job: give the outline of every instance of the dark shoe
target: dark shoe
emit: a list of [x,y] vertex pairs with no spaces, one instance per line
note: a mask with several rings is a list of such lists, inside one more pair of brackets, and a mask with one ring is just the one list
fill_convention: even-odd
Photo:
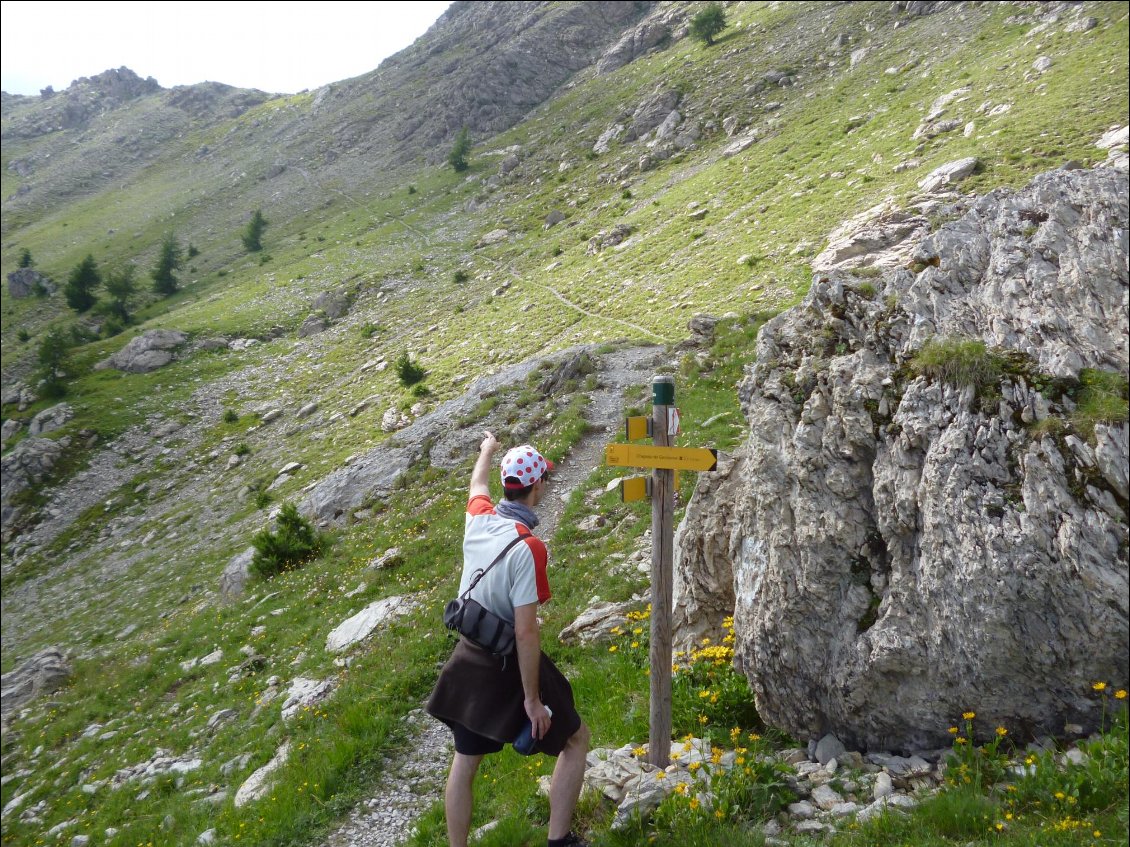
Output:
[[574,832],[570,831],[563,839],[549,843],[555,847],[582,847],[590,847],[589,843],[578,836]]

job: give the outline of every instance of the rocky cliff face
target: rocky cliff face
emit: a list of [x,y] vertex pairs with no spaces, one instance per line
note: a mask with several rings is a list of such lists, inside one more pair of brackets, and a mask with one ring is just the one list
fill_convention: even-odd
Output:
[[[1093,681],[1128,679],[1128,424],[1083,423],[1076,407],[1088,368],[1111,372],[1124,393],[1128,366],[1128,214],[1125,170],[1063,170],[1042,175],[1021,191],[996,190],[913,247],[909,266],[890,270],[877,255],[868,271],[834,271],[818,276],[803,304],[768,323],[759,336],[756,364],[740,389],[751,435],[734,462],[699,485],[677,540],[676,618],[684,641],[701,636],[701,618],[734,608],[738,654],[764,719],[805,739],[831,731],[859,748],[898,749],[944,746],[953,717],[974,708],[985,727],[1003,725],[1035,735],[1063,733],[1068,723],[1093,729],[1100,715],[1085,695]],[[987,378],[954,377],[922,366],[924,346],[955,352],[938,339],[982,341]]]

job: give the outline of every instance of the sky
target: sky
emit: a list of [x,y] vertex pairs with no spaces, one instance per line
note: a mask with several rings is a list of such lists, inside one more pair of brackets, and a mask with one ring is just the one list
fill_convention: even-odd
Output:
[[11,94],[35,95],[48,85],[61,92],[75,79],[126,66],[143,78],[152,76],[165,88],[211,81],[274,93],[293,93],[366,73],[422,35],[450,4],[450,0],[398,2],[307,2],[296,0],[277,2],[40,2],[36,0],[3,0],[0,4],[0,88]]

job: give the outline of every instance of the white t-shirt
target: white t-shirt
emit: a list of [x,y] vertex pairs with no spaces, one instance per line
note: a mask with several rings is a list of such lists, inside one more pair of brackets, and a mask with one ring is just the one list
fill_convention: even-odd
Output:
[[463,552],[464,561],[459,593],[463,594],[479,570],[485,570],[504,548],[516,537],[522,537],[524,541],[513,546],[502,560],[486,573],[470,596],[498,616],[513,624],[515,607],[535,603],[545,603],[551,595],[546,573],[547,553],[545,545],[522,523],[498,516],[489,497],[478,495],[469,500],[467,506]]

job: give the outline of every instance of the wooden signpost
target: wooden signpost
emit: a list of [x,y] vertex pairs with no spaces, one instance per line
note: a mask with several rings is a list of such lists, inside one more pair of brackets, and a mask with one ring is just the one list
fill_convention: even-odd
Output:
[[650,705],[649,762],[664,769],[669,763],[672,725],[672,632],[674,476],[677,469],[703,471],[715,469],[717,457],[716,451],[699,448],[677,448],[670,444],[678,429],[673,377],[658,375],[653,380],[653,409],[651,418],[631,417],[626,419],[626,436],[630,442],[651,436],[654,445],[612,444],[606,446],[606,462],[611,465],[653,468],[652,478],[635,477],[623,480],[621,490],[625,503],[650,496],[652,500],[652,537],[653,543],[651,573],[652,598],[650,622]]

